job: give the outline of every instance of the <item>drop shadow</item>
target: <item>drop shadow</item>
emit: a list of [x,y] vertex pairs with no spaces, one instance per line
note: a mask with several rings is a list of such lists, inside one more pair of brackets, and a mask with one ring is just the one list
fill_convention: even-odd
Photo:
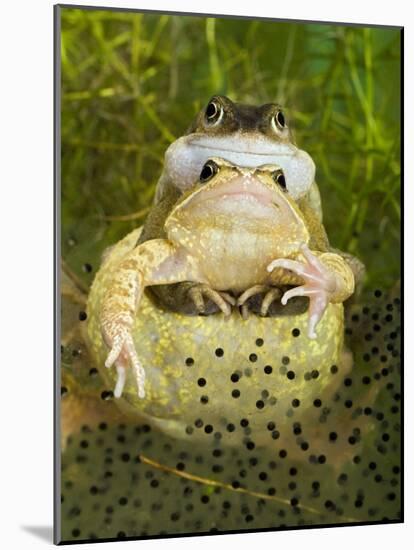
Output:
[[24,525],[26,526],[22,526],[22,529],[38,538],[53,544],[53,527],[51,526],[30,526]]

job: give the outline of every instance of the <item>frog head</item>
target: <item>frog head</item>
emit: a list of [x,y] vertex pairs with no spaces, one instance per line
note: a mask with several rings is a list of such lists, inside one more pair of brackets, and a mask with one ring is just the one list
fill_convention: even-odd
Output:
[[255,167],[267,164],[276,164],[283,169],[290,195],[295,199],[305,195],[309,190],[314,180],[315,166],[310,156],[295,145],[284,113],[280,105],[272,103],[257,106],[235,103],[225,96],[213,96],[208,103],[197,116],[185,135],[172,143],[166,152],[164,169],[157,191],[157,200],[161,196],[167,181],[183,191],[191,187],[208,158],[221,157],[241,167]]
[[[221,158],[213,157],[205,163],[195,185],[185,192],[171,211],[165,223],[165,229],[169,239],[194,250],[202,248],[204,256],[211,250],[220,249],[220,244],[233,242],[234,246],[226,252],[237,264],[238,258],[246,257],[246,250],[250,249],[256,263],[267,262],[268,256],[276,254],[285,257],[296,253],[301,245],[309,242],[309,232],[301,212],[287,189],[285,175],[280,166],[273,164],[267,164],[251,168],[241,167]],[[219,258],[212,258],[217,262]]]

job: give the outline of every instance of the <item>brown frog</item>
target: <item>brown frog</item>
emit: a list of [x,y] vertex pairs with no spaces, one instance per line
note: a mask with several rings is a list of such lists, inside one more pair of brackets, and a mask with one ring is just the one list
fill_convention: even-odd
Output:
[[[235,103],[225,96],[214,96],[200,112],[184,136],[176,140],[166,151],[164,169],[157,186],[155,203],[140,236],[139,243],[155,238],[165,238],[164,222],[175,202],[197,179],[204,163],[211,157],[221,157],[240,167],[252,167],[274,163],[281,167],[290,196],[306,214],[308,219],[314,218],[314,225],[328,242],[322,226],[322,211],[319,191],[314,179],[315,167],[312,158],[296,146],[284,112],[281,106],[275,103],[270,103],[259,106]],[[161,285],[150,289],[149,294],[158,306],[168,310],[189,314],[214,314],[226,307],[221,296],[205,284],[186,282],[172,285]],[[256,313],[278,315],[284,312],[275,300],[270,301],[271,294],[267,294],[262,302],[260,293],[249,298],[244,305],[244,315],[248,307]],[[345,257],[358,281],[363,277],[363,266],[356,258],[334,250]],[[237,303],[227,294],[226,298],[233,306]],[[262,287],[262,294],[270,289]],[[278,294],[274,290],[273,299]]]
[[99,285],[101,293],[99,317],[103,338],[111,350],[105,362],[106,367],[116,366],[118,378],[114,394],[119,398],[122,394],[128,367],[133,366],[140,398],[145,396],[145,371],[134,343],[133,326],[145,288],[160,285],[186,281],[204,285],[213,292],[217,303],[225,315],[231,315],[231,302],[237,298],[237,303],[242,306],[249,297],[268,288],[270,293],[269,302],[275,298],[274,290],[286,289],[280,301],[284,305],[294,297],[305,297],[309,300],[308,317],[308,338],[312,340],[318,337],[316,328],[329,303],[341,303],[354,292],[354,274],[341,255],[330,252],[324,231],[316,216],[302,211],[289,193],[283,171],[276,165],[265,165],[255,168],[242,168],[220,158],[212,158],[205,164],[196,183],[181,195],[167,215],[163,224],[164,237],[146,240],[113,262],[104,263],[92,289],[92,296]]

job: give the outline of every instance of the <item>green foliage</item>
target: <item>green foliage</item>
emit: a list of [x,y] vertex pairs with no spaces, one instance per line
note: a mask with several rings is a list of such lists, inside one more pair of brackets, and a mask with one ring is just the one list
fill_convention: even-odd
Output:
[[150,207],[166,147],[185,131],[193,117],[212,94],[222,93],[237,101],[260,103],[277,101],[285,105],[299,146],[310,153],[316,164],[318,181],[322,195],[326,228],[333,245],[360,256],[367,266],[367,287],[392,285],[400,274],[400,30],[391,28],[370,28],[236,19],[162,15],[61,8],[62,109],[62,253],[78,273],[85,256],[97,268],[100,252],[142,222],[143,217],[132,220],[108,220],[110,216],[127,215]]

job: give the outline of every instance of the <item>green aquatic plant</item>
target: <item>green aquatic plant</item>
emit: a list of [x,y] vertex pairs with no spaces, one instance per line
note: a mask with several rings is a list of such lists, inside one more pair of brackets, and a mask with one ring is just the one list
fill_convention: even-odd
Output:
[[222,93],[237,101],[259,103],[278,101],[286,107],[298,144],[312,155],[317,168],[317,178],[322,194],[326,228],[333,245],[360,256],[367,267],[367,290],[380,285],[390,286],[399,278],[400,190],[400,30],[393,28],[370,28],[239,19],[131,13],[63,8],[62,13],[61,59],[62,63],[62,253],[73,268],[80,272],[80,258],[70,242],[80,242],[95,268],[102,250],[142,222],[153,198],[155,184],[161,172],[164,152],[168,145],[185,131],[193,117],[212,94]]

